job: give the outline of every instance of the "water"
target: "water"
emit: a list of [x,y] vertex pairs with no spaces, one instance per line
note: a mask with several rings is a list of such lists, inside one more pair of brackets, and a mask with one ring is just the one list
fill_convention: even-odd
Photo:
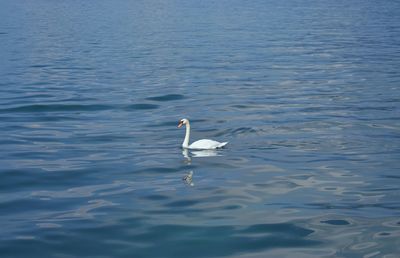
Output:
[[[0,165],[0,257],[362,257],[398,257],[400,240],[400,72],[400,3],[396,1],[156,1],[49,1],[3,0],[0,4]],[[229,142],[227,148],[216,152],[181,152],[184,130],[176,128],[179,119],[186,117],[192,121],[192,139],[209,138]],[[192,178],[181,179],[192,172]]]

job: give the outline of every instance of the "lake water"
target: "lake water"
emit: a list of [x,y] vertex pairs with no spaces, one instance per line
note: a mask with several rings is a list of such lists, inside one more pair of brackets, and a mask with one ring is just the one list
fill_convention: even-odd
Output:
[[[315,0],[263,1],[156,1],[97,1],[1,0],[0,8],[0,257],[231,257],[240,258],[271,257],[400,257],[400,1]],[[181,152],[184,130],[176,128],[180,118],[190,118],[193,140],[207,138],[229,142],[226,148],[213,152]],[[192,172],[192,181],[181,179]]]

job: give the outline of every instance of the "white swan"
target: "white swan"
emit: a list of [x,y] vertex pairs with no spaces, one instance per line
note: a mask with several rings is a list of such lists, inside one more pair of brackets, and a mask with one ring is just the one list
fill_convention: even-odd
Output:
[[204,139],[196,141],[189,145],[190,133],[190,124],[188,119],[181,119],[179,122],[178,127],[183,127],[181,126],[186,125],[186,132],[184,140],[182,144],[182,147],[186,149],[208,150],[213,149],[221,148],[225,146],[228,142],[220,142],[208,139]]

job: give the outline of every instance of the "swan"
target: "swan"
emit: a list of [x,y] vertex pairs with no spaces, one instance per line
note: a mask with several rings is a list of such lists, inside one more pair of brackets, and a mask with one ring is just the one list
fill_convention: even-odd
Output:
[[221,148],[225,146],[228,142],[220,142],[208,139],[203,139],[196,141],[189,145],[190,131],[190,123],[188,119],[181,119],[178,124],[178,128],[182,127],[184,124],[186,127],[186,132],[184,140],[181,146],[185,149],[189,149],[206,150]]

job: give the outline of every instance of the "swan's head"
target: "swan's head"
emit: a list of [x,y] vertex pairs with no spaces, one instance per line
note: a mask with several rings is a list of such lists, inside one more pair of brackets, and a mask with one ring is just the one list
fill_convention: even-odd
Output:
[[183,126],[183,125],[187,125],[189,122],[189,120],[187,119],[182,119],[179,121],[178,128],[179,128]]

